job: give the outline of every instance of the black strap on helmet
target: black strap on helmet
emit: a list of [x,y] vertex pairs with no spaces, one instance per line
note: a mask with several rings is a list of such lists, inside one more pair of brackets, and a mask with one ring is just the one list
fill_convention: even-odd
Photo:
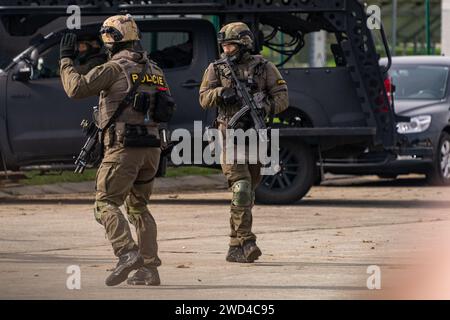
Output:
[[251,31],[249,30],[244,30],[240,32],[239,32],[238,36],[233,38],[226,38],[225,32],[220,32],[217,34],[217,38],[219,42],[236,41],[237,39],[237,41],[241,39],[246,36],[248,36],[252,39],[253,39],[253,35]]
[[113,37],[114,41],[121,41],[123,38],[123,36],[119,30],[111,26],[106,26],[108,27],[102,26],[100,30],[100,34],[105,34],[105,33],[109,34]]
[[239,40],[243,38],[244,36],[248,36],[252,39],[253,39],[253,35],[251,31],[249,30],[245,30],[241,31],[238,35],[238,38]]

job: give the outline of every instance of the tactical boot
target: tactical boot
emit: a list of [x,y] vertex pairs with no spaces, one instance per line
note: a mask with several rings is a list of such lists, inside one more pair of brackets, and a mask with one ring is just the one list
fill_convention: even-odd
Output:
[[139,285],[156,286],[160,285],[160,280],[158,271],[156,267],[152,266],[143,266],[136,271],[132,277],[128,278],[127,283],[127,284],[132,285]]
[[130,272],[134,270],[138,269],[143,266],[144,262],[143,258],[138,251],[131,251],[125,254],[124,254],[119,257],[119,261],[116,266],[112,273],[108,276],[105,282],[106,286],[114,286],[119,284],[126,280]]
[[243,250],[241,246],[230,246],[226,257],[226,261],[230,262],[245,263],[247,262],[246,258],[245,258]]
[[262,254],[261,250],[259,248],[254,240],[249,240],[244,243],[242,247],[243,249],[243,253],[248,263],[249,262],[253,262],[259,258]]

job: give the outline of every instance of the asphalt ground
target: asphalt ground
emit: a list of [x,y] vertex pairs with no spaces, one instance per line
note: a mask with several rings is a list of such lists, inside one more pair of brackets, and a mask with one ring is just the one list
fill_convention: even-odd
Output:
[[[441,274],[448,252],[447,243],[450,226],[450,203],[449,188],[427,186],[420,177],[413,176],[394,181],[379,179],[375,177],[334,177],[318,187],[314,187],[304,199],[296,204],[284,206],[258,205],[254,207],[254,227],[263,255],[257,262],[250,264],[225,263],[225,256],[228,246],[229,201],[231,196],[219,178],[204,184],[204,189],[190,189],[178,181],[176,189],[165,188],[163,182],[157,189],[149,207],[158,224],[159,253],[163,263],[159,269],[162,283],[159,287],[136,287],[123,284],[113,288],[104,286],[104,280],[117,262],[102,228],[93,218],[93,193],[23,192],[12,193],[4,188],[0,203],[0,299],[7,299],[277,299],[374,299],[388,297],[444,297],[447,287],[429,291],[421,290],[423,284],[412,281],[413,272],[419,270],[428,285],[443,283]],[[71,282],[70,266],[80,267],[80,289],[73,289]],[[424,261],[433,262],[421,268]],[[186,178],[187,185],[193,182]]]

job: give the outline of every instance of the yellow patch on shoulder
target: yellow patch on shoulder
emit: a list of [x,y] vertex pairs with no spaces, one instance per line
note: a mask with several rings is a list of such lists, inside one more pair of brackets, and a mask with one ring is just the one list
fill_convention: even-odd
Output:
[[286,81],[282,79],[278,79],[280,80],[277,80],[277,85],[285,85],[286,83]]

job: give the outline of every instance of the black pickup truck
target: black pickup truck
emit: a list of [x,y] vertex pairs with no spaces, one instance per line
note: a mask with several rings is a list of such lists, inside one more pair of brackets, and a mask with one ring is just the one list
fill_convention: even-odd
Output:
[[[370,151],[386,151],[390,153],[428,152],[428,150],[407,150],[397,143],[391,85],[387,76],[388,67],[380,67],[371,30],[367,28],[365,6],[356,0],[259,1],[181,0],[174,4],[158,1],[142,4],[119,0],[109,1],[71,1],[80,4],[82,14],[103,16],[126,12],[136,15],[193,14],[216,16],[220,24],[238,20],[244,21],[251,26],[256,36],[256,52],[271,44],[274,34],[281,32],[292,40],[286,58],[301,51],[307,33],[325,30],[336,39],[330,48],[335,58],[335,66],[320,68],[280,68],[290,90],[290,108],[278,116],[272,127],[279,127],[281,135],[281,171],[273,176],[266,176],[257,191],[257,201],[267,203],[288,203],[302,199],[320,174],[320,168],[327,158],[344,159]],[[58,74],[59,41],[65,30],[58,30],[43,37],[35,37],[29,48],[15,58],[0,74],[0,150],[2,167],[12,170],[31,165],[71,165],[84,140],[79,124],[82,119],[90,117],[91,108],[98,99],[70,100],[63,91]],[[215,116],[215,111],[203,111],[198,104],[198,89],[203,72],[209,63],[217,58],[219,53],[214,25],[206,18],[168,18],[136,19],[142,34],[142,45],[163,68],[179,107],[170,125],[171,129],[182,128],[193,130],[194,121],[201,121],[207,126]],[[57,17],[66,15],[67,1],[40,1],[38,6],[32,1],[6,1],[0,7],[0,17],[7,31],[15,35],[31,34],[39,27]],[[97,35],[101,21],[82,25],[78,36]],[[390,60],[389,49],[381,28],[385,49]]]

